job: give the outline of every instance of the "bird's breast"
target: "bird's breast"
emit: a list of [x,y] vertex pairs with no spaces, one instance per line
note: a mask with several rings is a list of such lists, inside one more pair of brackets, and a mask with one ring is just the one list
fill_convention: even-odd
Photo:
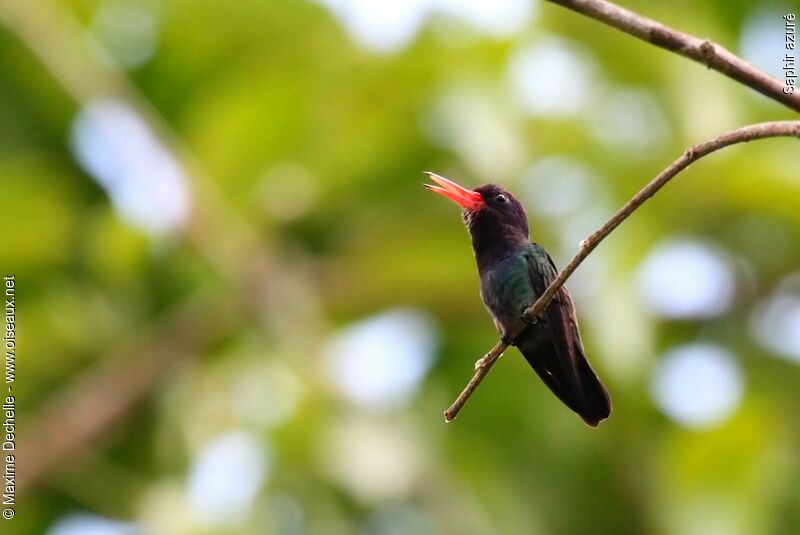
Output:
[[529,274],[526,260],[519,255],[513,255],[491,267],[481,274],[481,296],[486,307],[496,320],[507,330],[511,328],[521,321],[521,312],[533,303],[535,297]]

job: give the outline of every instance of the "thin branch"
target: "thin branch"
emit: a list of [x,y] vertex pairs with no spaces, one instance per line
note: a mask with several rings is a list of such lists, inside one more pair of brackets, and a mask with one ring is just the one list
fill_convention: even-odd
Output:
[[746,62],[723,47],[708,40],[683,33],[653,20],[604,0],[548,0],[554,3],[597,20],[647,42],[700,63],[727,76],[796,111],[800,111],[800,90],[790,94],[784,93],[785,84]]
[[[743,127],[687,149],[682,156],[671,164],[635,195],[600,228],[581,243],[577,253],[532,306],[525,310],[524,316],[529,319],[535,318],[546,308],[557,291],[600,242],[612,232],[647,200],[660,190],[670,180],[700,158],[728,146],[760,139],[776,137],[800,137],[800,121],[780,121],[756,124]],[[508,346],[500,340],[476,365],[475,374],[454,403],[444,413],[445,422],[449,422],[453,420]],[[511,339],[517,338],[524,326],[510,335]]]

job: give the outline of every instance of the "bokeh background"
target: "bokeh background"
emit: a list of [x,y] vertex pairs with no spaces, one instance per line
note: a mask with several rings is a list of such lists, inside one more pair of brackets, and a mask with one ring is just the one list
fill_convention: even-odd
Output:
[[[471,376],[472,365],[498,338],[478,296],[474,262],[455,206],[419,187],[428,168],[472,187],[492,180],[510,187],[528,207],[533,234],[563,266],[579,243],[685,147],[746,123],[794,117],[793,113],[711,71],[553,5],[529,0],[331,0],[234,2],[218,0],[7,0],[0,5],[0,177],[2,270],[17,276],[19,469],[17,518],[2,522],[2,533],[64,535],[199,534],[800,534],[800,151],[796,140],[774,139],[729,148],[692,166],[606,240],[570,280],[588,355],[615,399],[613,417],[592,431],[552,396],[514,350],[508,352],[454,423],[444,425],[441,414]],[[654,4],[638,0],[625,5],[682,30],[713,39],[780,77],[785,13],[798,10],[798,3],[698,0]]]

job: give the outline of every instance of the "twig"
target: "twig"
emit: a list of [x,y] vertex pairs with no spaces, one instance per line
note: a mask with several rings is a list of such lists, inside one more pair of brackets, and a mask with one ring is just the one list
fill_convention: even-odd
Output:
[[[731,78],[796,111],[800,111],[800,91],[790,95],[783,92],[784,84],[741,59],[718,44],[686,34],[604,0],[548,0],[554,3],[595,19],[640,39],[703,64]],[[742,128],[691,148],[647,185],[595,233],[581,243],[579,251],[537,301],[525,311],[524,315],[529,318],[537,316],[549,303],[555,293],[595,247],[625,219],[675,175],[696,160],[710,153],[732,144],[770,137],[783,136],[799,136],[800,122],[775,122],[754,125]],[[452,421],[508,346],[500,341],[481,359],[473,377],[454,403],[444,412],[445,421]],[[512,333],[512,338],[517,337],[518,333]]]
[[[635,195],[604,224],[595,232],[582,242],[576,254],[532,306],[525,310],[524,316],[529,319],[535,318],[546,308],[557,291],[598,244],[613,231],[648,199],[680,172],[697,160],[711,153],[730,145],[761,139],[775,137],[800,137],[800,121],[781,121],[756,124],[743,127],[687,149],[682,156],[672,163]],[[480,361],[473,377],[454,403],[444,413],[445,422],[449,422],[455,419],[461,409],[508,346],[500,340]],[[511,333],[510,339],[516,338],[520,332]]]
[[784,84],[743,60],[721,46],[710,41],[686,34],[604,0],[548,0],[557,4],[597,20],[647,42],[700,63],[729,77],[796,111],[800,111],[800,92],[796,91],[792,94],[784,93]]

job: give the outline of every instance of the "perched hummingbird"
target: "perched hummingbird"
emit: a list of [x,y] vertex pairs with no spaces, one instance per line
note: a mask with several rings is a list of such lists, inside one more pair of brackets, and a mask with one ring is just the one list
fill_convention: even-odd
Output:
[[[573,303],[566,286],[560,288],[548,306],[535,321],[527,322],[522,314],[545,290],[557,275],[557,268],[547,251],[541,245],[529,242],[529,230],[526,213],[520,202],[510,192],[492,183],[470,190],[433,173],[426,173],[438,186],[425,184],[427,188],[454,201],[462,207],[462,216],[470,235],[480,278],[480,295],[504,341],[510,345],[515,345],[543,381],[558,398],[581,417],[590,426],[595,427],[610,415],[611,407],[610,397],[585,357]],[[524,328],[513,341],[509,336]]]

